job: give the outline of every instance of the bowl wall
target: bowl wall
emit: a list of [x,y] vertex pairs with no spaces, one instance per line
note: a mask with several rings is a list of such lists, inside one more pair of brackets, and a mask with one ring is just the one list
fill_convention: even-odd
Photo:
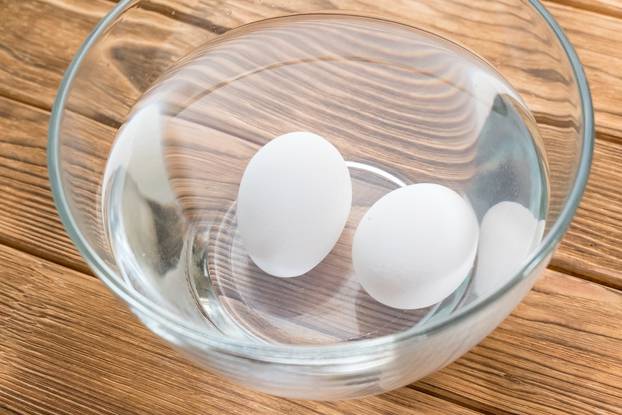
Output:
[[[572,217],[587,178],[593,134],[591,101],[582,69],[569,43],[542,5],[536,1],[399,0],[382,2],[351,0],[297,0],[263,1],[159,0],[155,1],[121,1],[88,39],[70,67],[58,95],[50,126],[50,175],[57,205],[71,237],[100,278],[131,307],[146,325],[200,363],[245,386],[281,396],[311,399],[344,399],[379,393],[410,383],[454,361],[494,329],[522,299],[544,268]],[[163,72],[198,46],[238,26],[276,16],[316,12],[347,13],[396,21],[438,34],[466,48],[488,61],[506,78],[521,95],[537,122],[548,167],[550,189],[545,240],[525,269],[488,298],[478,300],[447,321],[439,321],[424,330],[331,347],[285,347],[243,344],[223,338],[217,333],[203,333],[173,313],[159,309],[129,287],[122,278],[110,248],[102,212],[102,183],[107,159],[117,131],[138,99]]]

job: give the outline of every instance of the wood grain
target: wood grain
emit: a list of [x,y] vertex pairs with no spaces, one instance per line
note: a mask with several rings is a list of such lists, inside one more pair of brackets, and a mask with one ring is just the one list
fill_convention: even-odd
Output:
[[[113,4],[100,0],[91,2],[84,0],[73,1],[69,4],[50,0],[36,0],[25,2],[12,2],[5,0],[0,6],[8,16],[20,16],[20,19],[6,19],[0,40],[3,66],[9,69],[0,73],[0,94],[49,109],[63,72],[78,46],[96,22]],[[619,33],[615,25],[616,20],[607,16],[581,11],[574,13],[575,9],[554,3],[546,4],[566,29],[588,69],[596,105],[603,115],[598,123],[609,132],[620,131],[614,124],[620,118],[615,103],[621,92],[610,87],[615,85],[608,81],[615,80],[615,73],[605,69],[617,67],[616,63],[622,58],[622,51],[616,46]],[[161,6],[156,8],[160,13],[152,13],[142,17],[156,23],[155,36],[161,38],[166,36],[161,19],[154,17],[154,14],[166,20]],[[224,14],[211,16],[213,21],[224,27],[237,23]],[[58,33],[63,42],[47,42],[47,32]],[[33,31],[24,30],[26,22],[36,21],[38,30]],[[175,15],[187,16],[192,10],[179,7]],[[211,8],[210,3],[206,1],[202,10]],[[59,33],[57,21],[64,22]],[[607,110],[614,114],[606,117]],[[170,11],[165,15],[171,17]],[[249,10],[249,18],[253,15]],[[132,56],[129,49],[127,55]]]
[[[63,70],[80,42],[75,39],[84,37],[98,16],[111,6],[107,2],[87,2],[78,0],[71,3],[44,1],[0,3],[1,7],[12,12],[13,16],[21,15],[23,19],[7,19],[6,30],[0,31],[0,43],[3,47],[3,64],[12,71],[0,71],[0,95],[11,97],[41,108],[49,108]],[[617,137],[622,135],[617,126],[622,124],[617,104],[622,98],[622,85],[608,68],[614,68],[616,61],[622,63],[622,53],[615,39],[619,32],[612,18],[551,3],[549,7],[569,33],[587,67],[597,109],[598,137],[619,142]],[[622,264],[622,258],[618,253],[616,239],[622,235],[622,227],[619,222],[608,222],[607,228],[601,233],[608,237],[603,240],[585,236],[577,225],[571,230],[569,242],[564,243],[554,259],[554,265],[578,274],[586,274],[591,278],[618,287],[622,286],[618,272]],[[4,220],[13,224],[0,230],[0,238],[23,248],[32,244],[36,251],[49,259],[53,255],[65,264],[71,263],[80,269],[87,270],[73,250],[69,248],[66,256],[59,245],[48,243],[58,237],[67,248],[67,238],[48,233],[45,246],[29,237],[15,235],[15,224],[40,222],[40,230],[58,220],[51,217],[26,218],[27,212],[14,206]],[[22,142],[35,141],[40,150],[35,157],[40,168],[45,168],[45,158],[42,150],[45,145],[46,114],[30,109],[3,101],[4,111],[11,111],[13,119],[35,117],[37,125],[12,121],[10,127],[6,120],[1,132],[5,140]],[[577,221],[602,225],[600,212],[610,217],[618,217],[622,212],[619,204],[610,203],[596,211],[590,207],[588,200],[604,200],[609,196],[608,187],[590,183],[588,196],[578,214]],[[42,28],[55,26],[57,21],[71,21],[62,37],[66,39],[65,44],[45,43],[44,29],[27,32],[25,41],[18,41],[16,33],[23,32],[22,22],[34,18]],[[594,172],[603,172],[609,184],[619,182],[619,170],[608,162],[620,150],[616,144],[603,144],[606,148],[601,152],[597,146]],[[41,180],[34,194],[43,194],[40,186],[48,186]],[[587,33],[583,27],[594,27]],[[25,193],[32,194],[31,190],[21,189]],[[45,79],[38,85],[36,79]],[[31,235],[38,232],[32,227]],[[612,62],[607,66],[601,62]],[[48,195],[47,205],[51,206]]]
[[551,0],[551,3],[560,3],[558,4],[569,6],[591,12],[608,15],[619,19],[622,18],[622,3],[618,0]]
[[[0,184],[6,196],[0,200],[0,206],[4,213],[0,218],[0,240],[5,243],[85,272],[90,272],[64,232],[54,208],[47,178],[45,146],[48,112],[0,97],[0,157],[3,161],[0,165]],[[615,287],[622,287],[622,279],[618,271],[622,268],[622,249],[618,242],[622,237],[622,196],[613,190],[622,179],[622,146],[618,143],[601,140],[597,143],[592,171],[592,179],[589,183],[583,202],[567,235],[553,258],[554,265],[608,284]]]
[[620,344],[622,336],[618,321],[622,308],[622,292],[554,272],[548,271],[507,320],[478,346],[454,364],[416,384],[417,388],[467,404],[479,403],[478,408],[489,408],[491,413],[576,414],[589,414],[622,413],[622,349]]
[[606,15],[585,11],[568,6],[547,2],[545,4],[563,28],[576,50],[584,66],[591,90],[595,110],[596,128],[599,138],[618,141],[622,140],[622,110],[618,104],[622,99],[622,85],[617,68],[622,67],[622,48],[618,47],[622,39],[622,32],[620,28],[620,19]]
[[619,144],[605,140],[597,140],[589,183],[576,215],[560,246],[555,253],[551,263],[555,267],[622,290],[622,247],[620,243],[622,239],[622,196],[618,190],[622,177],[622,148]]
[[[191,365],[141,325],[109,292],[99,281],[63,267],[0,245],[0,329],[4,336],[0,346],[0,407],[17,414],[96,414],[206,413],[397,414],[473,414],[478,412],[501,414],[619,414],[622,406],[622,334],[617,327],[622,314],[622,293],[588,282],[549,271],[513,315],[479,346],[448,368],[410,387],[377,397],[343,403],[320,403],[284,400],[240,389]],[[450,403],[446,399],[469,406],[472,410]]]
[[[48,112],[65,67],[86,35],[113,3],[100,0],[42,0],[22,1],[0,0],[0,157],[0,243],[33,253],[35,257],[1,245],[0,251],[0,361],[0,414],[137,413],[319,413],[386,414],[390,413],[599,414],[622,414],[622,341],[619,326],[622,317],[621,292],[554,272],[548,272],[521,306],[493,335],[455,364],[407,389],[360,401],[331,404],[287,401],[246,391],[195,368],[143,328],[97,280],[53,263],[90,272],[59,225],[47,181],[45,150]],[[622,178],[622,83],[615,68],[622,67],[620,4],[613,0],[563,0],[567,5],[547,1],[547,5],[565,29],[585,64],[596,107],[598,141],[590,184],[573,225],[552,261],[555,267],[613,287],[622,288],[622,247],[622,201],[617,189]],[[224,13],[198,22],[191,10],[177,10],[178,17],[190,26],[218,32],[235,23]],[[157,13],[157,31],[162,37],[172,10],[157,5],[143,15],[148,20]]]
[[23,250],[83,271],[89,270],[66,234],[60,221],[53,202],[47,172],[46,143],[48,112],[0,97],[0,190],[2,188],[0,224],[0,241]]
[[2,16],[2,30],[0,30],[0,95],[49,110],[63,74],[74,54],[94,26],[114,4],[101,0],[64,2],[58,1],[26,1],[0,0],[0,16]]
[[0,261],[3,265],[0,275],[0,331],[4,334],[0,346],[0,409],[19,414],[218,414],[273,414],[277,413],[316,414],[352,414],[363,415],[398,413],[427,414],[472,414],[476,412],[409,388],[381,396],[357,401],[331,404],[285,400],[241,389],[190,364],[151,333],[115,299],[99,281],[54,264],[0,245]]

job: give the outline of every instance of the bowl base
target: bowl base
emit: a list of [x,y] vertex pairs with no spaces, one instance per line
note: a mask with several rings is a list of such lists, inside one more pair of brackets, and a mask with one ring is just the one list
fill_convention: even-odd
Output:
[[378,167],[362,163],[348,162],[353,185],[352,211],[341,237],[332,252],[316,267],[302,276],[291,278],[280,278],[269,275],[255,265],[245,250],[236,226],[235,203],[224,215],[220,222],[210,227],[196,227],[192,245],[196,264],[189,275],[192,290],[206,318],[227,336],[243,337],[262,342],[294,344],[331,344],[376,337],[395,333],[428,322],[436,316],[453,311],[464,297],[470,281],[470,277],[450,296],[440,303],[426,308],[411,310],[394,309],[375,301],[360,287],[351,264],[351,243],[355,229],[368,206],[385,194],[408,183]]

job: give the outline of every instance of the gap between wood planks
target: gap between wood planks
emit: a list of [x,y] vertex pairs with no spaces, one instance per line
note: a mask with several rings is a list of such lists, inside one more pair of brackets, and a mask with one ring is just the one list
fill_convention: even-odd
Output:
[[561,266],[555,263],[551,262],[547,267],[549,269],[556,272],[587,281],[598,284],[611,289],[618,291],[622,290],[620,284],[615,281],[611,281],[607,279],[587,274],[576,272],[569,267]]
[[415,384],[408,385],[409,388],[426,394],[431,396],[471,410],[476,411],[484,415],[513,415],[513,413],[472,399],[466,396],[457,396],[441,391],[437,391],[435,388],[419,386],[416,382]]

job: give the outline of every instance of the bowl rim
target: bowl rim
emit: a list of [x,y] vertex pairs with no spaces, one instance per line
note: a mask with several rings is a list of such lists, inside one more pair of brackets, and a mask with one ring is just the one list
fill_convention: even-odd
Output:
[[124,11],[136,4],[138,0],[120,0],[99,22],[81,45],[65,73],[52,108],[48,133],[48,170],[54,201],[65,229],[81,254],[99,278],[145,322],[152,328],[160,325],[175,335],[173,342],[189,340],[201,346],[215,349],[226,353],[264,362],[276,362],[290,364],[321,365],[338,358],[341,363],[345,357],[356,358],[397,344],[421,336],[426,336],[458,323],[495,302],[513,288],[543,261],[547,260],[569,226],[584,192],[589,174],[594,144],[594,117],[591,94],[583,67],[572,45],[555,19],[539,0],[528,0],[529,4],[536,10],[555,34],[569,61],[579,89],[582,113],[583,131],[580,157],[572,186],[560,214],[536,252],[532,253],[526,263],[515,275],[492,294],[472,303],[455,313],[427,325],[380,337],[337,344],[319,345],[300,345],[257,343],[225,337],[216,333],[210,333],[164,309],[121,284],[121,279],[114,277],[115,273],[93,249],[81,232],[70,212],[68,202],[64,194],[60,158],[60,131],[64,107],[75,77],[85,57],[91,48]]

